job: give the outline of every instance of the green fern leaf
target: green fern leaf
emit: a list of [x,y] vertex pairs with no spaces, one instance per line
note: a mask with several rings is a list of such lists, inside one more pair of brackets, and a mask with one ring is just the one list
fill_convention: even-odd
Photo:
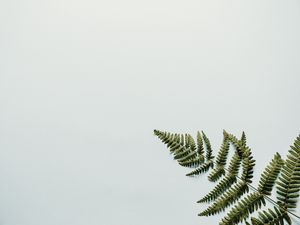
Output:
[[196,144],[194,139],[190,134],[186,134],[186,147],[187,147],[191,148],[192,151],[196,151]]
[[247,141],[246,136],[244,131],[243,130],[242,135],[240,140],[242,145],[246,146]]
[[196,152],[189,148],[183,148],[183,150],[179,152],[174,152],[174,159],[180,161],[184,161],[192,158],[196,156]]
[[226,164],[228,154],[230,145],[227,135],[224,134],[223,142],[217,156],[216,161],[216,165],[214,170],[209,174],[208,178],[209,180],[214,182],[216,181],[224,175],[225,175],[225,171],[224,167]]
[[224,174],[225,176],[225,169],[221,166],[217,166],[219,167],[214,168],[212,172],[208,175],[208,180],[214,182],[218,181]]
[[253,169],[255,164],[255,160],[253,158],[251,154],[251,149],[245,146],[243,146],[243,160],[242,164],[243,170],[241,179],[242,181],[236,184],[230,188],[218,199],[217,199],[215,203],[207,209],[198,215],[203,216],[210,216],[225,210],[226,206],[227,207],[239,199],[243,194],[249,190],[248,183],[252,182],[253,173]]
[[255,192],[257,193],[252,193],[236,204],[231,210],[222,220],[220,224],[221,225],[233,225],[243,221],[250,216],[248,215],[259,209],[263,205],[265,205],[265,201],[264,197],[261,193]]
[[197,135],[197,152],[199,156],[204,154],[204,150],[202,138],[200,133],[198,130]]
[[204,163],[198,168],[187,174],[185,175],[188,176],[192,176],[199,175],[203,173],[208,171],[209,169],[213,167],[213,161],[210,160]]
[[261,212],[259,212],[259,218],[252,217],[251,219],[252,225],[284,225],[284,221],[285,221],[290,225],[292,224],[291,220],[288,214],[287,215],[287,211],[285,211],[276,207],[274,207],[274,210],[268,209],[268,211],[264,210]]
[[229,189],[219,198],[209,207],[198,215],[201,216],[209,216],[217,214],[223,211],[229,206],[233,203],[237,201],[243,194],[249,191],[249,189],[247,183],[243,181],[241,181],[237,183]]
[[247,183],[252,183],[253,174],[253,170],[255,165],[255,161],[252,156],[251,153],[251,149],[247,147],[244,147],[243,154],[243,160],[242,164],[243,170],[241,177],[241,179]]
[[258,187],[258,191],[263,194],[266,195],[271,195],[272,190],[279,173],[280,173],[282,167],[284,163],[279,153],[276,153],[274,157],[269,164],[265,169],[261,176]]
[[[243,151],[245,146],[245,141],[241,140],[240,140],[236,137],[234,135],[227,133],[224,129],[223,134],[224,132],[227,136],[229,140],[235,148],[236,152],[241,156],[243,155]],[[242,137],[243,139],[243,134]]]
[[214,158],[212,155],[212,148],[210,142],[210,141],[203,131],[202,132],[203,139],[206,147],[206,160],[210,160]]
[[260,208],[262,204],[265,205],[265,200],[264,195],[270,195],[276,179],[278,175],[283,164],[283,161],[278,153],[276,153],[273,159],[265,169],[260,178],[258,191],[250,194],[236,204],[226,216],[222,220],[221,225],[233,225],[243,221],[249,217],[249,215]]
[[299,196],[300,186],[300,136],[298,136],[294,142],[294,144],[289,151],[289,153],[287,156],[287,160],[286,160],[279,178],[279,180],[277,183],[277,195],[278,203],[285,209],[291,209],[296,208],[297,200]]
[[216,185],[216,187],[201,199],[198,201],[197,202],[199,203],[212,201],[216,199],[221,195],[237,181],[237,178],[236,178],[240,167],[242,158],[238,155],[240,154],[234,154],[230,162],[228,172],[226,176]]
[[[285,163],[281,158],[279,154],[277,153],[261,175],[259,182],[258,189],[254,192],[239,200],[248,190],[253,177],[253,169],[255,165],[255,161],[252,156],[251,150],[247,145],[246,134],[243,132],[240,140],[233,135],[223,131],[223,141],[215,161],[212,152],[212,148],[209,140],[203,131],[197,133],[197,144],[190,134],[182,134],[158,131],[154,129],[154,133],[167,147],[181,166],[195,168],[192,172],[185,175],[190,176],[194,176],[205,172],[212,168],[212,172],[208,176],[209,180],[214,182],[224,176],[214,189],[197,202],[206,202],[215,201],[211,206],[199,214],[201,216],[210,216],[222,212],[230,205],[238,201],[222,220],[219,225],[234,225],[244,221],[247,225],[251,224],[247,220],[252,213],[265,205],[266,196],[271,195],[272,189],[276,182],[278,207],[258,212],[258,218],[251,217],[251,221],[252,225],[282,225],[286,222],[291,225],[291,220],[288,213],[290,209],[296,208],[300,190],[300,136],[298,136],[290,150]],[[231,143],[235,149],[235,153],[230,161],[228,169],[225,168]],[[242,165],[241,181],[237,182],[240,165]],[[205,157],[203,144],[205,144],[206,152]]]
[[205,160],[203,155],[199,155],[195,158],[191,159],[183,161],[183,160],[179,162],[180,165],[186,167],[194,168],[199,166],[204,163],[204,159]]
[[216,199],[235,183],[237,180],[235,176],[226,176],[218,183],[216,187],[201,199],[198,201],[196,202],[199,203],[208,202],[212,201]]

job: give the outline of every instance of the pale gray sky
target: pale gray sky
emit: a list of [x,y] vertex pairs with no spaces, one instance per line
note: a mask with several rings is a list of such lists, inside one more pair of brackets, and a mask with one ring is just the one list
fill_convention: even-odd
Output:
[[12,0],[0,2],[0,206],[0,225],[147,225],[170,224],[175,225],[216,224],[220,217],[200,218],[196,215],[205,207],[194,203],[212,187],[205,178],[191,179],[184,176],[187,170],[179,167],[171,160],[166,149],[152,133],[154,129],[193,133],[202,128],[211,139],[214,149],[218,148],[221,141],[223,128],[239,136],[244,129],[257,160],[256,181],[261,170],[277,151],[284,155],[299,132],[300,60],[300,0],[233,0],[181,1],[159,0],[150,1],[40,0]]

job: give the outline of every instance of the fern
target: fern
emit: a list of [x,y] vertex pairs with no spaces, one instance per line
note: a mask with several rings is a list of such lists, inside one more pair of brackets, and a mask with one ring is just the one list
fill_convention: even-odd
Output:
[[198,203],[208,202],[212,201],[216,199],[222,194],[237,181],[236,177],[232,176],[228,176],[218,183],[218,184],[214,189],[197,202]]
[[274,208],[274,212],[269,208],[268,211],[264,211],[259,214],[259,218],[252,218],[252,224],[266,224],[264,223],[272,224],[284,224],[284,220],[291,224],[290,218],[288,214],[289,212],[288,210],[296,208],[297,201],[299,196],[300,186],[300,136],[298,136],[294,142],[294,144],[289,151],[289,153],[285,162],[278,180],[276,183],[277,193],[277,201],[280,208]]
[[281,175],[277,184],[278,203],[285,209],[297,208],[296,207],[297,200],[299,196],[300,184],[300,135],[295,141],[293,146],[291,146],[291,150],[289,150],[289,155],[288,153],[287,159],[284,166],[283,167]]
[[205,172],[207,172],[212,166],[213,168],[213,161],[210,160],[204,163],[196,169],[193,171],[185,175],[188,176],[198,175]]
[[264,197],[261,193],[257,192],[248,195],[235,206],[234,206],[228,214],[222,220],[220,224],[221,225],[230,225],[237,224],[247,218],[248,218],[249,214],[253,213],[254,211],[259,209],[260,207],[261,209],[262,204],[265,205],[265,201]]
[[204,155],[204,150],[202,138],[200,133],[198,130],[197,135],[197,147],[194,140],[191,135],[187,134],[188,139],[189,137],[189,142],[191,142],[190,146],[193,151],[191,154],[192,155],[185,158],[182,158],[179,162],[180,165],[186,167],[194,167],[192,168],[199,166],[204,163],[205,159],[203,153]]
[[276,180],[279,174],[284,163],[284,162],[281,158],[280,154],[278,153],[276,153],[274,157],[270,163],[265,169],[261,176],[259,183],[258,190],[261,194],[266,195],[270,195]]
[[217,156],[216,161],[216,166],[214,170],[209,174],[208,178],[209,180],[214,182],[218,180],[224,175],[225,175],[225,170],[224,166],[226,165],[227,158],[229,150],[230,144],[226,134],[224,132],[223,142]]
[[236,204],[231,210],[222,220],[220,224],[223,225],[231,225],[239,223],[248,218],[250,214],[259,209],[263,205],[265,205],[265,195],[270,195],[275,182],[283,164],[283,161],[277,152],[274,157],[270,163],[265,169],[261,176],[259,183],[258,191],[250,194]]
[[[266,204],[266,200],[270,201],[269,197],[275,184],[277,189],[277,204],[273,209],[269,209],[258,212],[258,218],[252,217],[251,222],[252,225],[282,225],[286,223],[291,224],[290,214],[292,209],[296,208],[300,190],[300,136],[297,137],[287,156],[286,161],[282,160],[281,156],[277,153],[262,173],[257,188],[251,186],[253,175],[253,169],[255,165],[251,150],[247,145],[247,139],[244,131],[239,139],[223,130],[223,141],[216,158],[214,158],[210,141],[204,132],[197,132],[196,142],[190,134],[181,134],[165,132],[154,130],[154,134],[168,147],[171,153],[181,166],[195,168],[186,176],[196,176],[212,169],[208,176],[209,181],[218,182],[214,188],[197,202],[212,202],[214,203],[198,215],[203,216],[209,216],[217,214],[224,211],[232,204],[236,203],[219,223],[221,225],[233,225],[244,221],[246,225],[251,224],[247,220],[251,213],[258,210]],[[228,169],[226,168],[227,160],[231,144],[235,151],[229,163]],[[249,191],[249,187],[256,190],[241,199],[242,196]],[[242,169],[241,173],[239,178],[240,168]]]
[[206,147],[206,157],[205,155],[206,162],[205,162],[196,169],[193,171],[185,175],[188,176],[193,176],[201,174],[208,171],[211,167],[212,169],[214,165],[213,158],[214,160],[214,156],[212,154],[212,149],[209,138],[207,137],[203,131],[202,132],[203,139]]
[[202,130],[202,134],[204,142],[206,146],[206,160],[211,160],[215,157],[212,156],[212,148],[210,142],[210,141],[203,131]]
[[201,135],[199,131],[197,133],[197,150],[198,156],[203,155],[204,153],[203,141]]
[[197,202],[199,203],[212,201],[216,199],[221,195],[237,181],[237,176],[241,162],[242,158],[237,154],[234,154],[233,158],[231,160],[228,171],[227,175],[215,186],[216,187],[201,199]]
[[261,212],[259,212],[259,219],[255,218],[251,218],[252,225],[284,225],[284,221],[285,221],[290,225],[292,224],[291,220],[287,212],[279,208],[275,207],[274,206],[274,210],[268,209],[269,210],[264,210]]
[[225,208],[239,199],[244,193],[249,191],[249,189],[247,185],[244,181],[240,181],[242,182],[239,182],[226,191],[214,204],[202,212],[197,215],[202,216],[208,216],[216,214],[221,212],[225,210]]
[[199,157],[199,155],[195,158],[183,161],[181,161],[178,163],[182,166],[187,167],[196,167],[202,164],[204,161],[205,160],[203,155],[200,155]]
[[244,150],[243,157],[243,172],[242,174],[241,181],[228,189],[219,199],[217,199],[215,203],[207,209],[198,215],[203,216],[210,216],[225,210],[226,206],[227,207],[236,201],[245,193],[249,191],[249,188],[247,184],[252,182],[252,178],[254,163],[253,157],[251,156],[251,152],[249,148],[247,148],[244,146],[243,152]]

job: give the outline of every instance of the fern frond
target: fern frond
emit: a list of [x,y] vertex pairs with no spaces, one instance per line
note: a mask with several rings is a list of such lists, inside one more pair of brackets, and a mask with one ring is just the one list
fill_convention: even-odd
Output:
[[195,150],[194,152],[191,148],[189,152],[186,156],[178,158],[175,159],[178,159],[179,164],[182,162],[184,162],[188,160],[193,159],[197,157],[197,154]]
[[286,160],[281,173],[279,177],[279,181],[277,181],[277,195],[278,203],[285,209],[291,209],[296,208],[297,200],[299,196],[300,186],[300,136],[298,136],[294,142],[294,144],[289,151],[289,153]]
[[174,152],[174,159],[178,160],[178,162],[180,162],[188,160],[192,158],[195,158],[197,154],[194,150],[193,152],[192,149],[188,148],[187,148],[182,151],[176,154]]
[[154,130],[154,134],[158,136],[162,141],[163,143],[167,144],[168,149],[169,147],[170,152],[174,154],[174,159],[179,161],[180,163],[189,160],[194,159],[197,155],[196,150],[195,143],[192,138],[191,135],[186,134],[186,142],[183,146],[182,141],[183,136],[178,134],[172,134],[168,132],[163,132],[156,130]]
[[252,217],[251,219],[252,225],[284,225],[284,221],[285,221],[290,225],[292,224],[291,220],[288,214],[287,215],[287,211],[285,211],[276,207],[274,207],[274,210],[268,209],[268,211],[264,210],[261,212],[259,212],[259,218]]
[[228,173],[228,175],[233,176],[235,176],[235,178],[238,174],[242,159],[243,158],[238,155],[240,154],[235,153],[232,158],[229,164]]
[[265,205],[265,200],[264,195],[270,195],[276,179],[279,173],[283,163],[283,161],[278,153],[276,153],[273,159],[265,169],[260,178],[258,191],[250,194],[236,204],[226,216],[222,220],[221,225],[233,225],[243,221],[252,213],[260,208],[262,204]]
[[188,134],[185,134],[185,147],[189,148],[190,147],[189,138]]
[[198,155],[202,155],[204,154],[204,150],[202,138],[200,133],[198,130],[197,135],[197,151]]
[[170,147],[170,152],[173,153],[174,156],[182,153],[187,153],[189,152],[189,148],[188,150],[185,146],[183,146],[180,144],[179,143],[175,149],[171,148]]
[[[223,141],[215,161],[212,152],[212,148],[209,140],[203,131],[197,133],[197,138],[196,142],[190,134],[182,134],[158,131],[154,129],[154,133],[167,147],[181,166],[194,168],[196,169],[185,175],[192,176],[206,172],[211,168],[213,169],[208,177],[210,181],[216,181],[225,175],[212,190],[197,202],[206,202],[215,201],[211,206],[199,214],[201,216],[210,216],[222,212],[230,205],[238,201],[222,220],[219,225],[235,225],[241,222],[251,225],[247,220],[252,213],[265,205],[265,200],[269,200],[268,195],[271,195],[272,189],[275,183],[277,188],[277,197],[278,207],[258,212],[258,218],[251,217],[251,221],[252,225],[282,225],[286,222],[291,225],[291,220],[289,216],[290,210],[296,208],[300,190],[300,136],[297,137],[290,149],[286,162],[282,160],[278,152],[262,173],[259,182],[258,189],[254,192],[239,200],[248,190],[253,177],[253,170],[255,165],[255,161],[252,156],[251,150],[247,145],[247,140],[244,131],[240,139],[224,131],[223,134]],[[235,149],[235,153],[230,161],[228,169],[225,168],[231,143]],[[242,164],[242,172],[238,181],[239,169]],[[204,156],[204,145],[205,143],[206,152]]]
[[210,160],[214,158],[212,155],[212,148],[210,142],[210,141],[203,131],[202,132],[203,139],[206,147],[206,160]]
[[284,224],[284,220],[291,224],[290,218],[288,214],[288,210],[296,208],[297,200],[299,196],[300,186],[300,136],[298,136],[294,142],[294,145],[292,145],[286,160],[283,166],[280,174],[279,179],[276,183],[277,193],[277,198],[280,208],[274,208],[275,212],[268,208],[268,211],[259,212],[259,219],[255,218],[252,218],[252,224],[256,225],[265,224]]
[[194,168],[200,166],[203,162],[204,164],[204,160],[205,160],[203,155],[199,155],[195,158],[184,161],[180,161],[179,163],[181,166]]
[[215,182],[220,179],[224,174],[225,176],[225,170],[223,166],[218,166],[214,168],[212,172],[208,175],[208,180],[214,182]]
[[223,211],[229,206],[233,203],[237,201],[243,194],[249,191],[249,189],[247,183],[243,181],[241,181],[237,183],[229,189],[219,198],[209,207],[198,215],[201,216],[209,216],[214,215]]
[[172,143],[169,147],[169,149],[171,153],[175,153],[175,151],[177,155],[178,153],[183,151],[185,148],[185,147],[180,144],[176,142],[175,141],[173,145]]
[[217,185],[217,186],[201,199],[198,201],[196,202],[199,203],[208,202],[212,201],[216,199],[235,183],[237,180],[235,176],[225,176]]
[[243,170],[241,177],[241,179],[247,183],[252,183],[253,173],[254,168],[255,164],[255,160],[253,158],[251,154],[251,149],[247,147],[244,147],[243,154],[243,160],[242,164]]
[[242,135],[240,140],[242,145],[246,146],[247,141],[246,136],[244,131],[243,130]]
[[261,175],[261,176],[258,187],[258,191],[263,194],[266,195],[271,195],[272,190],[276,180],[279,174],[284,163],[279,153],[276,153],[274,157]]
[[219,178],[225,174],[225,170],[224,167],[226,164],[228,154],[230,145],[229,141],[226,134],[224,134],[224,136],[222,144],[217,156],[216,161],[216,165],[214,170],[209,174],[208,178],[209,180],[214,182],[218,180]]
[[180,150],[184,149],[184,145],[183,147],[180,143],[180,136],[177,134],[172,134],[168,132],[163,132],[158,130],[154,130],[154,133],[163,143],[167,145],[167,146],[170,150],[172,152],[176,151],[180,149]]
[[186,143],[187,147],[191,148],[192,151],[196,151],[196,144],[194,139],[190,134],[186,134]]
[[265,205],[265,201],[264,197],[261,193],[255,192],[257,193],[252,193],[236,204],[231,210],[222,220],[220,224],[221,225],[232,225],[237,224],[248,218],[250,214],[262,207],[260,206]]
[[185,141],[184,134],[181,134],[180,137],[180,141],[181,145],[185,146],[183,145],[185,145]]
[[202,173],[206,172],[211,168],[213,167],[213,161],[210,160],[204,163],[198,168],[187,174],[185,175],[187,176],[191,176],[198,175]]
[[227,207],[239,199],[243,194],[249,190],[248,183],[252,182],[253,173],[253,169],[255,164],[255,160],[253,158],[251,154],[251,149],[245,146],[242,146],[243,158],[242,164],[243,170],[241,179],[242,181],[236,184],[232,187],[227,190],[219,199],[217,199],[215,203],[206,210],[199,214],[199,215],[204,216],[214,215],[215,214],[225,210],[226,206]]
[[[244,146],[245,141],[241,140],[240,140],[235,136],[231,134],[227,133],[224,129],[223,134],[224,132],[227,136],[229,140],[235,148],[236,152],[241,156],[243,155],[243,152],[245,145]],[[243,139],[243,134],[242,137]]]
[[207,194],[201,199],[198,201],[197,202],[199,203],[212,201],[216,199],[221,195],[237,181],[237,177],[238,173],[241,163],[242,158],[236,153],[237,154],[234,154],[229,164],[229,167],[227,175],[218,183],[216,187]]
[[174,158],[176,160],[181,158],[189,154],[190,153],[190,149],[188,149],[185,147],[181,146],[181,147],[177,149],[177,150],[173,152]]
[[225,166],[226,164],[228,154],[230,145],[229,140],[225,137],[224,136],[223,142],[220,149],[218,153],[218,155],[216,159],[216,165],[219,166]]

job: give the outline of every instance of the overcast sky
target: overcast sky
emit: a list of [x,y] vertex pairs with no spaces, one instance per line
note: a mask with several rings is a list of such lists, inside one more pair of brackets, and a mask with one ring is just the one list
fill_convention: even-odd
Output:
[[86,0],[8,0],[0,3],[0,225],[176,225],[217,224],[220,217],[200,218],[196,216],[206,206],[195,204],[197,200],[213,187],[204,176],[194,179],[183,176],[189,169],[180,168],[170,157],[165,147],[153,134],[153,129],[194,133],[198,130],[205,130],[216,152],[221,142],[223,129],[239,136],[244,129],[247,135],[249,144],[257,161],[255,186],[261,171],[276,151],[285,155],[300,130],[300,87],[300,0],[229,0],[185,1],[155,0],[151,1],[117,0],[106,1]]

